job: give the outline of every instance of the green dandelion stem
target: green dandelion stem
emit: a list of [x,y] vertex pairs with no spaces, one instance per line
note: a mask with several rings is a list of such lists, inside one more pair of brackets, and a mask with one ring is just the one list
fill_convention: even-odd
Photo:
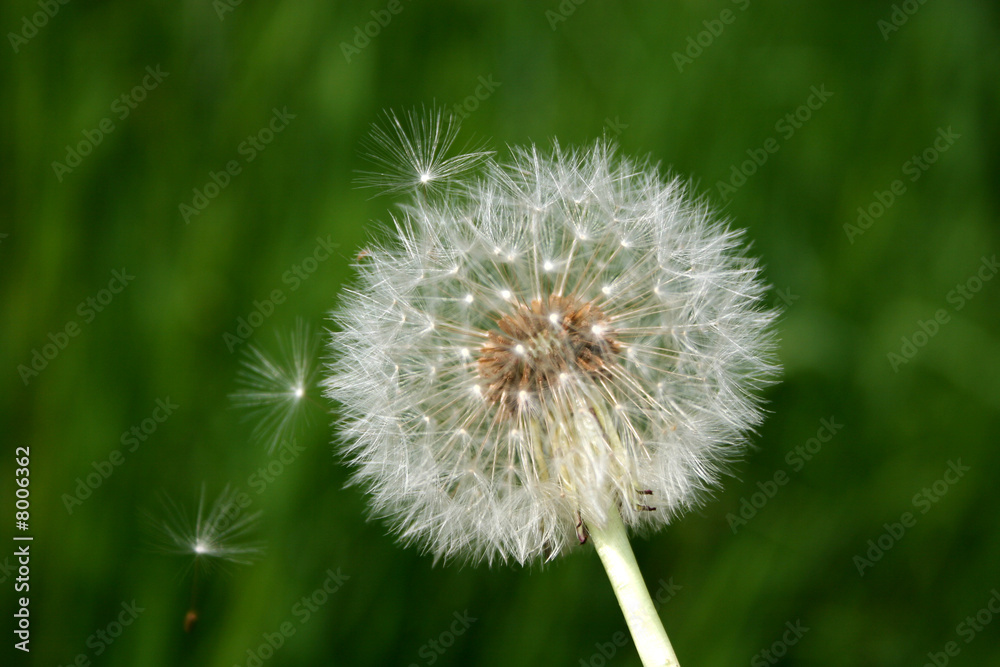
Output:
[[625,617],[639,655],[644,667],[680,667],[676,656],[659,617],[655,609],[629,544],[627,534],[618,511],[614,509],[608,513],[607,524],[602,527],[588,525],[588,531],[595,545]]

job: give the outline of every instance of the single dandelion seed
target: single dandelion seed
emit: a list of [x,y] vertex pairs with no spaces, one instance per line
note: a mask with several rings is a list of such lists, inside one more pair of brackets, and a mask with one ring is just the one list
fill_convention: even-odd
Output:
[[298,321],[293,331],[284,336],[279,335],[277,353],[271,356],[252,344],[246,348],[237,380],[242,387],[231,396],[235,406],[249,409],[248,417],[257,420],[252,433],[253,439],[266,443],[269,452],[273,452],[280,443],[289,439],[305,414],[303,403],[309,396],[309,391],[315,387],[316,361],[319,341],[304,322]]
[[184,618],[184,630],[190,633],[199,617],[197,600],[200,578],[218,567],[228,564],[245,565],[254,561],[263,551],[258,544],[248,540],[248,536],[256,527],[260,518],[260,511],[248,512],[239,492],[226,486],[210,506],[206,505],[205,486],[202,485],[196,512],[192,515],[184,507],[165,494],[161,496],[163,514],[144,513],[144,517],[155,537],[155,547],[162,552],[189,557],[193,575],[190,607]]
[[417,189],[394,217],[398,240],[373,249],[332,317],[337,326],[329,342],[332,357],[325,382],[327,395],[341,404],[343,452],[354,469],[353,481],[369,490],[373,515],[386,518],[405,543],[415,543],[439,559],[528,562],[557,555],[592,540],[619,599],[644,665],[677,664],[628,545],[626,528],[650,533],[701,502],[745,445],[746,437],[761,420],[759,390],[776,377],[771,326],[776,314],[763,302],[766,289],[755,261],[744,254],[741,234],[720,221],[676,179],[664,180],[654,165],[617,156],[613,145],[599,141],[586,149],[515,149],[508,163],[486,159],[477,178],[453,179],[436,196]]
[[492,155],[492,151],[466,150],[449,157],[448,154],[458,135],[459,125],[456,119],[438,109],[414,110],[400,117],[388,111],[381,122],[374,124],[365,144],[365,155],[375,166],[375,171],[360,171],[356,182],[363,186],[371,186],[387,192],[401,191],[417,187],[426,190],[472,169]]

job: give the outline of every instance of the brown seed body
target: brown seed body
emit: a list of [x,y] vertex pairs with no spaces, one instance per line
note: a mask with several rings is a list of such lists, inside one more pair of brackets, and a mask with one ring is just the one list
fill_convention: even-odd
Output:
[[481,349],[478,364],[479,374],[483,381],[483,393],[487,400],[496,405],[507,415],[515,415],[523,407],[525,397],[534,394],[542,400],[549,389],[557,384],[564,373],[605,374],[620,346],[603,311],[594,302],[582,302],[574,296],[551,295],[546,298],[533,300],[530,305],[520,304],[513,306],[513,312],[503,315],[496,323],[501,332],[491,331]]

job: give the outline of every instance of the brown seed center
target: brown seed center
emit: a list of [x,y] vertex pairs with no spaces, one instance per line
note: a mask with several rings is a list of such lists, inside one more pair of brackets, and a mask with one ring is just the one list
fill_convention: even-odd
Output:
[[523,397],[533,394],[543,396],[550,387],[559,383],[564,373],[605,374],[620,346],[605,314],[595,303],[582,301],[573,296],[552,296],[539,300],[533,300],[530,305],[520,304],[496,322],[501,332],[492,331],[488,333],[489,340],[481,347],[478,366],[485,397],[507,413],[515,414],[523,403]]

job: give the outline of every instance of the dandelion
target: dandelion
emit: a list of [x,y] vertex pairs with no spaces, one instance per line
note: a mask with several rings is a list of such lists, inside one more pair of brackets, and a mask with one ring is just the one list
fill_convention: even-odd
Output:
[[624,528],[653,532],[701,502],[745,445],[747,434],[762,420],[758,391],[776,376],[770,327],[776,315],[763,302],[766,289],[755,261],[744,254],[741,233],[716,220],[704,202],[692,197],[678,179],[664,180],[654,165],[618,156],[614,146],[602,140],[584,149],[513,149],[509,161],[484,160],[479,176],[451,179],[439,195],[418,188],[393,217],[395,238],[373,246],[358,267],[359,278],[335,314],[326,395],[342,404],[343,453],[354,469],[353,481],[369,491],[373,515],[387,519],[406,543],[415,543],[439,559],[526,562],[554,557],[592,538],[624,611],[644,665],[677,663],[635,564]]
[[293,331],[286,336],[278,336],[278,349],[275,355],[268,354],[252,344],[246,349],[238,380],[243,387],[231,397],[235,405],[249,410],[248,416],[257,420],[251,437],[267,444],[269,453],[289,437],[304,415],[302,410],[304,401],[309,398],[309,391],[315,387],[317,339],[304,322],[298,321]]
[[226,486],[210,506],[206,507],[205,488],[203,484],[200,495],[197,510],[193,517],[182,506],[166,495],[161,497],[164,513],[162,518],[146,512],[145,517],[156,536],[157,548],[163,552],[190,557],[193,570],[191,604],[184,621],[185,630],[190,631],[198,618],[197,603],[199,576],[225,564],[245,565],[250,563],[260,555],[262,550],[257,544],[247,540],[247,535],[256,528],[260,518],[260,511],[248,512],[239,492]]

